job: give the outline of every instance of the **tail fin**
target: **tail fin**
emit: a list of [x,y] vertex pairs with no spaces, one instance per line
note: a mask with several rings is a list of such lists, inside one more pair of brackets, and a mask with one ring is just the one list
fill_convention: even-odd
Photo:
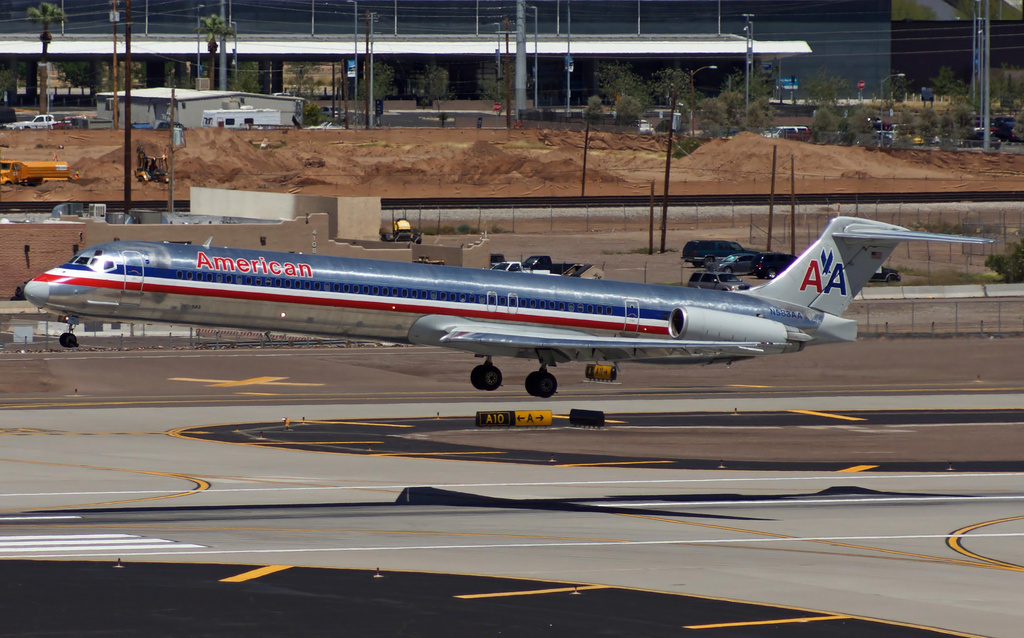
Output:
[[860,218],[838,217],[830,222],[819,239],[798,257],[784,272],[768,283],[753,289],[748,293],[754,296],[796,304],[834,315],[841,315],[870,278],[900,242],[913,240],[979,244],[992,242],[988,239],[914,231],[895,225]]

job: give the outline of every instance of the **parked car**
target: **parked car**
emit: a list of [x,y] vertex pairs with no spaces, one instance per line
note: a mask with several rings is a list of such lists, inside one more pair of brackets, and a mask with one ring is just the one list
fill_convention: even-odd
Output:
[[695,272],[691,276],[687,286],[691,287],[705,289],[723,290],[727,291],[748,290],[751,286],[744,282],[734,275],[729,273]]
[[711,270],[718,272],[737,274],[749,274],[752,270],[759,253],[740,253],[727,256],[723,259],[715,261],[712,265]]
[[496,270],[512,272],[523,272],[524,270],[520,261],[504,261],[495,264],[490,267],[491,270]]
[[881,267],[871,276],[869,281],[872,282],[893,283],[901,281],[901,275],[897,270],[886,267]]
[[734,241],[712,240],[690,240],[683,246],[682,259],[695,267],[702,266],[708,267],[717,260],[723,259],[729,255],[747,253],[752,255],[758,252],[743,248],[739,243]]
[[780,273],[786,269],[796,258],[793,254],[771,252],[769,253],[761,253],[753,265],[752,272],[755,276],[761,279],[773,279]]

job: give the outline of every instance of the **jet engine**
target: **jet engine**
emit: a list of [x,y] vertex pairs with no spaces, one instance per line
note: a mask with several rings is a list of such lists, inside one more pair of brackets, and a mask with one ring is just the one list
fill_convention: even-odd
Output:
[[668,328],[670,336],[675,339],[695,340],[786,343],[788,332],[786,326],[781,323],[761,317],[743,315],[727,312],[696,307],[682,308],[674,308],[670,314]]

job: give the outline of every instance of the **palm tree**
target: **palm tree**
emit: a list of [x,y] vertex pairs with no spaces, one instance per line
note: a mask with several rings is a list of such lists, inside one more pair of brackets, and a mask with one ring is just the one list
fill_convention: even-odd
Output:
[[42,53],[39,71],[40,75],[39,86],[40,114],[47,114],[47,92],[48,76],[47,71],[48,47],[53,38],[49,30],[50,25],[66,22],[66,13],[58,6],[48,2],[41,2],[38,7],[28,7],[26,20],[43,27],[39,37],[42,44]]
[[208,51],[210,55],[209,72],[210,88],[214,88],[215,68],[215,56],[218,50],[217,40],[222,37],[233,36],[235,32],[222,16],[212,14],[208,17],[200,18],[200,25],[195,31],[205,34],[208,38]]

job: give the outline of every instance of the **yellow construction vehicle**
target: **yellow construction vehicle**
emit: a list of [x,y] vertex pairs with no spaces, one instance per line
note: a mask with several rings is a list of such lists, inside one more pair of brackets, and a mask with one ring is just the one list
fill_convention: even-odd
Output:
[[138,164],[135,173],[138,180],[144,182],[152,182],[169,183],[169,173],[167,169],[167,159],[166,154],[160,157],[147,155],[144,145],[137,146],[137,160]]
[[382,232],[380,236],[382,241],[393,242],[412,242],[418,244],[422,243],[422,234],[414,231],[409,221],[403,218],[392,221],[392,232]]

